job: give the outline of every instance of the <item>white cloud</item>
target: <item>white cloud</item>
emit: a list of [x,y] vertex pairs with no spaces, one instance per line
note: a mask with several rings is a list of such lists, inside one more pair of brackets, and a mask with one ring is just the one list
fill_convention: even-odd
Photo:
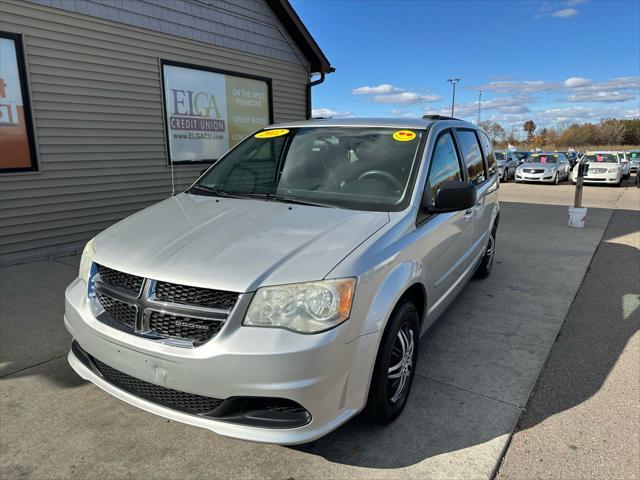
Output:
[[435,94],[423,94],[406,90],[390,84],[382,84],[375,86],[363,86],[352,90],[352,94],[357,95],[371,95],[371,101],[375,103],[384,104],[394,104],[401,105],[420,104],[441,101],[442,97]]
[[640,92],[640,77],[618,77],[602,82],[594,83],[587,79],[575,77],[565,80],[564,85],[571,88],[570,95],[565,99],[570,102],[600,102],[604,103],[621,102],[637,99]]
[[526,114],[515,115],[507,114],[498,114],[483,118],[501,123],[505,125],[520,127],[524,121],[531,119],[540,127],[549,127],[562,124],[571,123],[575,123],[596,122],[603,119],[610,118],[640,118],[640,109],[629,109],[625,107],[591,107],[578,106],[574,107],[555,108],[533,111]]
[[316,109],[312,109],[312,118],[325,117],[340,118],[349,117],[353,116],[352,112],[346,111],[339,111],[327,108],[320,108]]
[[513,114],[522,114],[527,113],[531,111],[527,106],[523,105],[518,105],[520,106],[507,106],[499,108],[498,111],[502,113]]
[[[482,101],[482,117],[486,118],[487,112],[497,112],[505,114],[523,114],[531,111],[525,104],[535,102],[536,100],[527,95],[499,97]],[[478,110],[478,101],[463,103],[456,103],[454,111],[454,116],[460,118],[466,118],[475,122]],[[451,113],[450,108],[448,105],[437,110],[433,109],[426,109],[424,114],[437,114],[449,116]]]
[[527,81],[494,81],[481,85],[470,87],[473,90],[491,91],[496,93],[513,94],[533,93],[558,89],[560,85],[556,83],[548,82],[540,80],[531,80]]
[[432,94],[424,95],[414,92],[402,92],[398,93],[385,95],[377,95],[373,98],[373,102],[384,104],[415,104],[436,102],[442,100],[441,96]]
[[552,17],[561,18],[569,18],[574,16],[578,14],[578,10],[574,8],[564,8],[566,9],[561,9],[556,11],[551,14]]
[[617,91],[586,91],[571,95],[566,99],[570,102],[601,102],[605,103],[622,102],[635,99],[637,96],[630,93],[625,93]]
[[579,12],[576,7],[579,5],[587,2],[587,0],[570,0],[560,1],[554,0],[556,1],[543,1],[539,6],[534,18],[552,17],[557,18],[571,18],[576,16]]
[[392,117],[409,118],[416,118],[419,116],[417,113],[401,108],[396,108],[394,109],[393,109],[389,112]]
[[375,94],[377,95],[382,94],[386,94],[404,91],[390,84],[381,84],[376,86],[364,86],[356,88],[352,90],[352,94],[356,95],[367,94]]
[[563,83],[564,86],[568,88],[574,88],[587,86],[593,83],[591,79],[589,79],[581,77],[571,77],[566,79]]

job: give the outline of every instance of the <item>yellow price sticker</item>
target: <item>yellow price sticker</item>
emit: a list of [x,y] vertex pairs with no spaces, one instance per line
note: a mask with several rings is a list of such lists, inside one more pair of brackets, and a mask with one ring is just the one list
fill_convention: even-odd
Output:
[[272,138],[281,136],[285,135],[289,133],[289,129],[274,129],[270,130],[267,130],[259,132],[255,134],[255,138],[263,139],[266,138]]
[[410,141],[416,138],[416,136],[415,132],[407,130],[401,130],[393,133],[393,139],[397,141],[403,142]]

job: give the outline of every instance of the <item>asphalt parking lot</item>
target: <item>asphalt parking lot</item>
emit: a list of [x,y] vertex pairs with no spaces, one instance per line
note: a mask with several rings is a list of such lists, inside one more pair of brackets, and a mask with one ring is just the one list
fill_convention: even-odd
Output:
[[[209,432],[160,418],[120,402],[76,376],[65,361],[70,339],[62,324],[64,287],[77,275],[77,256],[2,268],[0,279],[0,477],[5,478],[315,478],[491,478],[495,473],[556,339],[616,209],[628,211],[631,225],[623,233],[636,239],[640,192],[628,180],[624,187],[585,187],[584,204],[589,207],[585,229],[567,228],[567,207],[573,200],[572,184],[550,185],[508,184],[500,186],[502,213],[494,271],[486,281],[472,281],[457,301],[422,339],[417,375],[407,407],[400,419],[388,427],[373,427],[356,418],[326,437],[311,444],[295,448],[256,444],[223,438]],[[526,428],[533,431],[556,416],[580,406],[585,399],[577,395],[562,407],[527,419]],[[527,450],[520,449],[506,460],[519,464],[527,460]],[[581,316],[602,315],[601,310],[581,310]],[[628,335],[634,336],[637,350],[637,328]]]

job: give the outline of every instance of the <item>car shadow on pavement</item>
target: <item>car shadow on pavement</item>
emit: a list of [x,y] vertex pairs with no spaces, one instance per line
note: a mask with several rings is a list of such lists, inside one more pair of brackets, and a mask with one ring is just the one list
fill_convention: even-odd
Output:
[[[330,461],[355,466],[388,469],[411,466],[428,458],[485,444],[488,449],[493,440],[510,435],[529,397],[530,392],[556,335],[552,336],[528,370],[529,379],[521,379],[526,388],[520,402],[507,401],[483,392],[483,383],[454,386],[458,381],[443,383],[417,375],[406,409],[396,421],[387,426],[371,426],[360,415],[332,433],[312,443],[294,448],[300,451],[320,456]],[[640,265],[640,251],[637,245],[640,228],[640,214],[636,211],[618,211],[617,215],[625,215],[629,221],[617,222],[616,228],[608,231],[586,275],[603,280],[599,282],[583,282],[587,285],[608,283],[614,274],[625,287],[606,299],[601,298],[606,289],[590,286],[579,291],[568,314],[579,320],[563,326],[557,337],[559,343],[570,343],[562,362],[554,367],[562,369],[562,374],[554,376],[552,382],[547,382],[542,391],[533,390],[531,397],[543,395],[546,408],[537,410],[535,415],[525,415],[519,425],[521,430],[533,427],[551,416],[579,405],[599,391],[631,337],[640,330],[640,272],[633,265]],[[438,370],[441,365],[425,352],[443,340],[456,340],[447,333],[456,311],[454,304],[421,340],[422,372],[430,372],[432,363]],[[512,343],[531,341],[536,343],[535,331],[519,329],[507,323],[500,325],[504,332],[493,331]],[[476,357],[477,352],[457,351],[458,361],[466,364],[471,371],[484,361]],[[461,301],[473,302],[473,291],[482,287],[482,281],[472,281],[459,297]],[[547,212],[566,214],[566,207],[536,205]],[[610,271],[615,258],[629,266],[625,271]],[[497,289],[493,294],[500,308],[509,308]],[[509,370],[493,363],[496,375]],[[635,235],[636,246],[628,240]],[[508,285],[503,285],[504,292],[509,292]],[[513,323],[518,321],[514,312]],[[528,316],[527,321],[536,320]]]

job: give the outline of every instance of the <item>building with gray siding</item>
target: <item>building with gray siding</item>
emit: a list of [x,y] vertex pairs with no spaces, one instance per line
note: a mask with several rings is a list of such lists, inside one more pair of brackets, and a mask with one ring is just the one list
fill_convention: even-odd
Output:
[[[195,179],[205,163],[215,160],[216,154],[198,154],[187,148],[183,158],[171,150],[179,146],[170,144],[170,128],[186,129],[174,124],[167,101],[171,97],[187,116],[186,102],[198,94],[186,87],[168,92],[168,67],[201,79],[226,79],[228,112],[227,135],[241,138],[267,120],[277,122],[307,118],[310,111],[310,82],[334,69],[286,0],[169,0],[1,0],[0,5],[0,30],[5,48],[15,48],[18,66],[14,66],[3,49],[3,76],[21,78],[22,98],[14,99],[0,87],[0,199],[0,263],[6,264],[77,252],[89,238],[125,216],[171,195],[172,188],[170,157],[174,156],[175,190],[183,189]],[[251,117],[240,106],[234,111],[229,102],[235,101],[231,94],[246,95],[242,105],[262,105],[264,115]],[[199,97],[198,113],[219,106],[208,95]],[[24,147],[30,160],[19,160],[17,152]],[[24,122],[28,128],[21,137],[13,135]]]

